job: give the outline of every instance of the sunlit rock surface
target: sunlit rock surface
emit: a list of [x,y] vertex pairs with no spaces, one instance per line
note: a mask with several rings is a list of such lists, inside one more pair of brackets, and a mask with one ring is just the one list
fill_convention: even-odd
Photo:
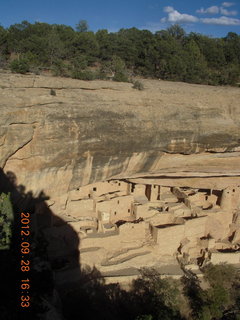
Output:
[[[221,190],[240,185],[240,88],[206,86],[154,80],[142,80],[145,90],[141,91],[133,89],[131,83],[117,83],[109,81],[96,81],[88,82],[69,79],[29,75],[19,75],[0,73],[0,163],[5,173],[13,172],[16,177],[16,184],[25,186],[24,192],[31,191],[35,197],[42,191],[50,198],[46,201],[55,215],[62,217],[68,215],[76,217],[81,210],[72,201],[72,194],[83,186],[111,179],[126,180],[131,184],[156,185],[171,187],[217,190]],[[212,227],[216,221],[209,218],[204,223],[204,236],[208,227],[215,242],[232,234],[237,243],[239,237],[236,225],[230,230],[231,218],[223,216],[228,224],[228,230]],[[148,261],[152,262],[159,253],[136,243],[134,248],[139,265],[144,264],[144,256],[148,254]],[[95,259],[105,257],[101,263],[107,267],[117,260],[117,256],[111,255],[103,245],[101,254],[94,254]],[[181,233],[186,229],[179,219],[176,228],[180,230],[176,236],[182,241]],[[196,250],[186,243],[181,244],[187,252]],[[166,230],[160,235],[155,235],[156,244],[166,232],[168,238],[170,234]],[[145,229],[145,224],[139,224],[134,227],[139,229],[135,234],[142,233],[141,228]],[[173,218],[165,216],[165,220],[172,223]],[[121,229],[123,234],[128,227],[123,225]],[[91,217],[92,209],[85,208]],[[56,96],[50,94],[51,89],[55,90]],[[119,252],[124,257],[128,252]],[[174,243],[170,248],[175,252]],[[102,238],[104,244],[108,240]],[[155,253],[149,257],[150,251]],[[185,216],[190,211],[185,210]],[[178,213],[178,219],[183,217]]]

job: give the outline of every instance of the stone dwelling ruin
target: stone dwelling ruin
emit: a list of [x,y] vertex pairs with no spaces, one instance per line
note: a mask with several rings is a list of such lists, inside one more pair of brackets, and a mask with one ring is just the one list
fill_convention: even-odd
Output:
[[[218,263],[222,262],[235,263],[240,263],[240,233],[239,229],[240,217],[240,186],[236,185],[219,190],[184,187],[165,186],[160,184],[151,184],[145,179],[145,183],[137,183],[135,179],[124,180],[111,180],[87,185],[70,192],[63,218],[77,232],[80,239],[80,257],[82,265],[96,266],[102,273],[116,272],[121,275],[121,270],[128,270],[145,266],[152,266],[178,263],[186,265],[192,265],[201,266],[209,262]],[[62,245],[59,250],[49,248],[51,259],[58,259],[62,254]],[[47,236],[53,237],[52,228],[44,230]],[[57,228],[62,234],[64,227]]]
[[[132,84],[103,81],[88,82],[75,79],[51,77],[30,74],[24,75],[4,73],[0,75],[1,108],[0,127],[0,165],[4,175],[13,174],[16,178],[15,183],[22,192],[38,198],[43,195],[44,203],[37,203],[32,218],[37,230],[43,231],[49,243],[49,256],[52,261],[68,260],[69,265],[68,274],[61,275],[60,280],[68,279],[72,281],[80,268],[95,266],[105,278],[112,277],[109,281],[137,275],[137,270],[143,266],[161,268],[161,274],[181,275],[179,265],[203,265],[208,262],[239,262],[240,225],[239,218],[240,154],[240,129],[239,88],[207,86],[155,80],[143,79],[144,91],[134,90]],[[78,262],[73,265],[72,251],[79,248]],[[56,90],[56,96],[50,94],[51,89]]]

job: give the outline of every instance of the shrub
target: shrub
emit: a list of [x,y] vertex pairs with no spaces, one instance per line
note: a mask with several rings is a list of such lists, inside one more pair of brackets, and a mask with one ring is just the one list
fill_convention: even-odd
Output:
[[237,319],[234,317],[225,317],[224,314],[239,314],[239,295],[240,281],[238,271],[235,267],[226,264],[214,265],[209,264],[202,269],[204,279],[208,284],[208,288],[204,290],[200,285],[199,279],[183,277],[182,279],[184,287],[183,291],[184,295],[188,297],[192,312],[193,319],[211,320],[212,319]]
[[[128,76],[127,73],[127,69],[124,62],[121,58],[117,56],[113,56],[111,60],[103,63],[101,65],[100,71],[101,79],[106,79],[110,78],[114,81],[121,82],[129,82]],[[114,77],[113,75],[114,73]]]
[[72,78],[82,80],[90,81],[96,79],[96,76],[94,72],[88,70],[80,71],[76,71],[76,70],[72,72]]
[[54,62],[52,68],[53,75],[56,76],[64,76],[62,77],[66,76],[66,66],[63,62],[63,61],[59,59],[55,61]]
[[139,307],[139,317],[135,320],[169,319],[176,320],[182,319],[180,312],[180,292],[178,288],[178,284],[176,280],[168,278],[169,279],[162,279],[158,271],[153,268],[143,268],[139,270],[141,275],[138,279],[134,280],[132,284],[132,293],[135,298],[134,305]]
[[11,240],[12,234],[13,212],[12,205],[10,199],[10,194],[7,195],[3,193],[0,196],[0,250],[3,249],[9,249],[10,247]]
[[152,315],[142,315],[140,316],[139,316],[135,319],[138,320],[153,320],[153,319]]
[[114,78],[113,76],[113,81],[120,82],[129,82],[129,80],[127,76],[124,72],[116,72]]
[[29,72],[30,67],[27,59],[23,58],[19,59],[16,59],[11,62],[10,67],[11,71],[17,73],[24,74],[28,72]]
[[40,72],[40,68],[38,67],[32,67],[31,65],[30,70],[30,72],[36,75],[40,75],[41,73]]
[[139,90],[144,90],[144,87],[142,83],[141,82],[137,80],[138,81],[134,81],[133,84],[132,88]]
[[74,71],[75,70],[85,70],[88,66],[88,57],[84,55],[83,55],[75,57],[71,61],[71,65]]
[[50,95],[55,96],[56,96],[56,91],[53,89],[50,90]]
[[0,68],[4,69],[7,65],[7,60],[6,56],[0,53]]

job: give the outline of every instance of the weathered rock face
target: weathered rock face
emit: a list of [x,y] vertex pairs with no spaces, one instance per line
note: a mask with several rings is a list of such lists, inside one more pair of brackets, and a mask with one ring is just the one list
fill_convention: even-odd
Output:
[[[87,82],[68,79],[26,75],[0,74],[0,165],[7,177],[0,170],[0,192],[7,181],[14,185],[16,202],[28,201],[27,191],[31,191],[30,198],[34,199],[33,225],[43,229],[49,243],[48,252],[53,263],[67,261],[68,267],[59,274],[59,281],[72,281],[79,276],[79,266],[96,266],[110,282],[117,277],[135,277],[142,266],[159,267],[163,272],[181,276],[182,272],[177,263],[176,257],[183,263],[201,263],[210,259],[214,262],[225,261],[239,262],[240,239],[239,235],[240,149],[240,93],[239,88],[215,87],[158,81],[143,80],[146,90],[140,92],[133,89],[131,84],[100,81]],[[223,250],[232,250],[231,256],[222,256]],[[55,89],[56,95],[50,95],[51,89]],[[46,195],[50,197],[46,202],[42,201]],[[80,257],[75,257],[76,251],[80,251]]]
[[[236,88],[203,86],[150,80],[143,80],[145,90],[141,92],[133,89],[131,84],[100,81],[87,82],[69,79],[55,78],[29,75],[25,76],[6,74],[0,74],[1,115],[0,122],[0,164],[5,172],[10,171],[15,172],[19,183],[36,194],[43,190],[51,199],[54,213],[61,213],[65,208],[68,192],[80,186],[114,177],[121,178],[132,178],[148,176],[161,176],[165,178],[173,176],[184,178],[190,181],[200,177],[207,177],[215,182],[214,176],[221,176],[223,187],[231,184],[232,179],[240,179],[240,90]],[[52,87],[56,92],[56,96],[49,95]]]

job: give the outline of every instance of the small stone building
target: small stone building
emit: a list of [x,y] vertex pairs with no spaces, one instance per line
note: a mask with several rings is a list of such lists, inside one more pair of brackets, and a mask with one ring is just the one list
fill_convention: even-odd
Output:
[[[102,216],[105,220],[109,222],[114,223],[120,220],[132,220],[133,218],[133,205],[134,199],[132,195],[127,195],[129,196],[114,197],[108,200],[101,200],[96,203],[96,211],[102,213]],[[109,213],[109,220],[107,217]]]

